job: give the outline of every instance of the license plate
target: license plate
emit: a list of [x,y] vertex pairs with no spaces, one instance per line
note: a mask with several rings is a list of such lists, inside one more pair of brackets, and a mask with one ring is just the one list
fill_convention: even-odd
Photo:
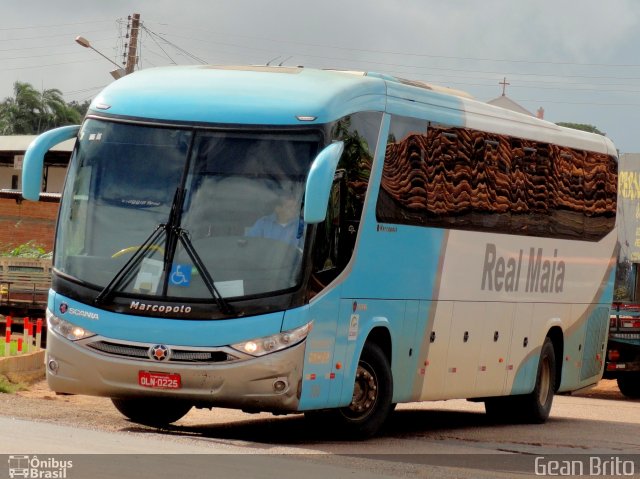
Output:
[[621,327],[626,328],[635,329],[640,328],[640,320],[624,320],[622,321],[621,322]]
[[140,386],[151,388],[164,389],[181,389],[181,378],[179,374],[174,374],[144,371],[139,371],[138,380]]

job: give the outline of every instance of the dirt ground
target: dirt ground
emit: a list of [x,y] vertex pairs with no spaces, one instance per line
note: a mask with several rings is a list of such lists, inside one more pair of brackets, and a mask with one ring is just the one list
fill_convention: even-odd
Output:
[[[57,395],[50,390],[47,385],[46,380],[42,379],[27,386],[27,389],[14,393],[18,396],[28,398],[68,402],[81,404],[84,403],[89,403],[97,401],[101,402],[105,398],[96,398],[87,396]],[[575,396],[605,399],[617,399],[621,400],[625,399],[619,390],[615,380],[602,380],[594,387],[582,392],[571,394]]]
[[[11,394],[0,394],[0,410],[3,416],[31,419],[101,430],[126,430],[132,426],[114,407],[108,398],[68,395],[59,395],[49,390],[46,381],[42,379],[32,383],[24,390]],[[573,395],[593,398],[613,400],[626,400],[619,390],[615,380],[601,380],[595,388]],[[192,409],[186,417],[181,420],[181,424],[210,424],[213,418],[210,410]],[[225,418],[229,420],[235,419],[242,420],[244,412],[227,410]]]

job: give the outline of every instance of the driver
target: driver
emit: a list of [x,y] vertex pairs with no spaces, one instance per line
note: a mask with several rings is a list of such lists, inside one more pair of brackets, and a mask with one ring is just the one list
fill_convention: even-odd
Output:
[[283,241],[295,246],[301,249],[303,245],[303,223],[300,217],[300,210],[299,203],[294,192],[289,189],[283,189],[274,210],[271,214],[259,218],[251,228],[247,231],[246,236],[251,237],[263,237]]

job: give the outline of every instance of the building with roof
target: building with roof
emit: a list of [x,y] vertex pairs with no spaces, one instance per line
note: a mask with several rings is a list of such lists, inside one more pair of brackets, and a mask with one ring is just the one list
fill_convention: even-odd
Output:
[[39,202],[23,201],[21,193],[22,186],[21,167],[26,149],[36,136],[32,135],[16,135],[12,136],[0,136],[0,252],[9,250],[26,243],[32,242],[43,247],[47,251],[52,251],[55,227],[60,195],[63,187],[66,171],[75,140],[66,141],[52,148],[45,156],[43,175],[43,193],[41,193]]
[[[13,135],[11,136],[0,136],[0,190],[21,190],[21,171],[24,154],[29,144],[35,139],[37,135]],[[43,193],[61,193],[67,166],[76,140],[68,140],[52,148],[45,157],[43,176]]]
[[541,106],[537,111],[535,115],[510,98],[506,94],[506,86],[511,85],[506,80],[506,76],[501,83],[500,81],[498,85],[502,85],[502,95],[486,102],[489,104],[520,113],[536,117],[540,119],[544,119],[544,110]]
[[500,96],[487,102],[489,104],[503,108],[513,111],[531,116],[536,116],[530,112],[504,94]]

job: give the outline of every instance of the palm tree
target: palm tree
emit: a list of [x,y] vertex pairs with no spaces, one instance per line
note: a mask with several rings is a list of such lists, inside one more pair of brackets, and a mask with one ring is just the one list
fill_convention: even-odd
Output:
[[61,90],[56,89],[47,89],[42,92],[41,97],[42,113],[38,130],[38,133],[45,130],[58,126],[70,124],[76,124],[80,123],[81,119],[77,111],[71,107],[64,101]]
[[28,134],[35,133],[37,122],[37,116],[41,102],[39,93],[29,83],[14,82],[14,96],[8,98],[4,101],[0,110],[0,118],[2,118],[3,130],[2,134]]
[[4,135],[21,134],[37,134],[54,127],[79,123],[81,118],[78,112],[67,104],[62,97],[62,92],[57,89],[48,89],[39,93],[30,83],[14,82],[14,95],[5,99],[0,105],[0,134]]

